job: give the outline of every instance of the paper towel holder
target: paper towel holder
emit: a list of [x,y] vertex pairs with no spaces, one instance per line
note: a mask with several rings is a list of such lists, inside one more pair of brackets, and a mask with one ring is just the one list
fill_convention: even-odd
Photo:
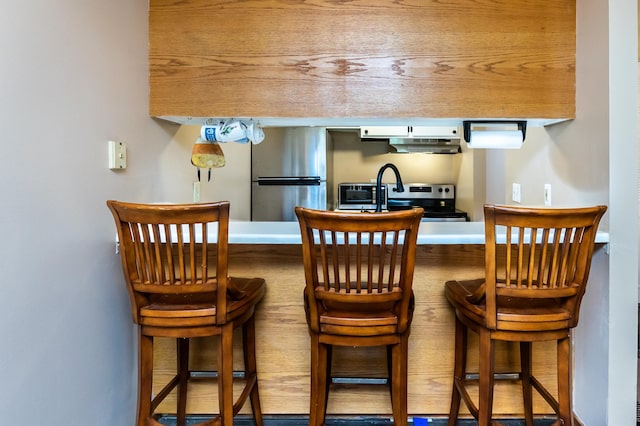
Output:
[[523,120],[470,120],[468,121],[463,121],[463,130],[464,138],[467,143],[469,148],[492,149],[517,149],[521,147],[526,137],[526,128],[527,122]]

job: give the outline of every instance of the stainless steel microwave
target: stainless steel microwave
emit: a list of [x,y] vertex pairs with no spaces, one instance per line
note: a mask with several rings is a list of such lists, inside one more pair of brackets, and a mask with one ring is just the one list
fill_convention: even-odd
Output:
[[[338,186],[338,210],[376,210],[376,183],[340,183]],[[381,199],[382,203],[381,209],[386,209],[386,184],[382,184],[382,195]]]

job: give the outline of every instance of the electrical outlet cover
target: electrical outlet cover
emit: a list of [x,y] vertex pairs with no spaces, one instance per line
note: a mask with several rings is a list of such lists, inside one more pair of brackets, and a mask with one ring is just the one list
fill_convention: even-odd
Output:
[[551,196],[551,184],[545,184],[544,187],[544,205],[546,206],[550,206],[552,205]]

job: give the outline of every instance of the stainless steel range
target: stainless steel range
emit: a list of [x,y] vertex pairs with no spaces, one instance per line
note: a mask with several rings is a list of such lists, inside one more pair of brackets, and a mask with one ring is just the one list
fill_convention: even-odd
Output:
[[455,208],[455,185],[451,184],[434,184],[410,183],[404,185],[404,192],[397,192],[395,184],[387,184],[387,208],[389,211],[396,210],[408,209],[412,207],[422,207],[425,211],[422,222],[437,221],[469,221],[467,213]]

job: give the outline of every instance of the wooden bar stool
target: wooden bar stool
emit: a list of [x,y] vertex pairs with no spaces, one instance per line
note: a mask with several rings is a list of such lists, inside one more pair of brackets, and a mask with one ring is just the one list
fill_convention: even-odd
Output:
[[[256,425],[263,425],[259,398],[256,368],[254,313],[267,288],[262,278],[229,278],[227,269],[229,202],[177,205],[137,204],[106,201],[115,219],[119,240],[123,270],[131,302],[133,321],[139,325],[139,370],[137,426],[160,425],[153,415],[160,402],[177,387],[177,425],[185,425],[188,380],[201,373],[189,369],[189,339],[193,337],[218,336],[217,375],[219,414],[202,425],[233,425],[233,419],[249,397]],[[177,373],[171,381],[158,392],[153,390],[153,337],[168,337],[177,339]],[[244,366],[244,387],[237,400],[233,401],[233,331],[242,327]]]
[[347,347],[386,346],[392,409],[395,425],[407,426],[407,383],[408,341],[414,305],[412,286],[418,228],[423,214],[422,208],[389,213],[348,213],[321,211],[297,207],[295,211],[300,224],[306,285],[304,292],[304,304],[311,341],[311,361],[310,426],[322,426],[325,420],[329,387],[331,379],[332,349],[334,345]]
[[[522,385],[526,426],[533,426],[532,389],[536,390],[558,415],[554,425],[573,425],[571,331],[578,323],[580,303],[587,285],[596,233],[600,220],[606,210],[605,206],[569,209],[543,209],[485,205],[485,277],[475,280],[445,282],[445,293],[456,314],[454,380],[448,426],[456,425],[461,398],[480,426],[498,423],[492,420],[493,384],[498,378],[494,369],[494,346],[496,341],[514,341],[520,344],[520,370],[510,376],[520,380]],[[558,398],[554,397],[532,373],[532,342],[557,341],[557,370]],[[467,341],[468,329],[479,335],[479,366],[477,379],[470,377],[466,371]],[[467,391],[469,385],[479,386],[479,399],[477,407]],[[498,233],[503,230],[505,237]]]

